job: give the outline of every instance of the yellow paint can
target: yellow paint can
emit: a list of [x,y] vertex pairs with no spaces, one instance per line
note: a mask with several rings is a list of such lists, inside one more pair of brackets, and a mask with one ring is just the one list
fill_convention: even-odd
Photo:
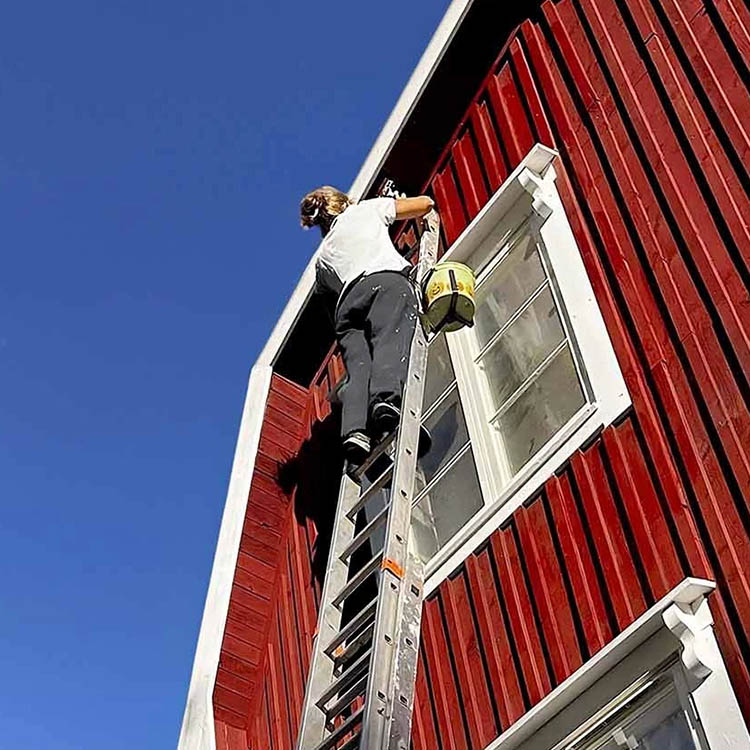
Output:
[[473,270],[465,264],[446,261],[435,265],[422,284],[424,317],[429,330],[451,332],[466,326],[472,326],[475,310],[475,276]]

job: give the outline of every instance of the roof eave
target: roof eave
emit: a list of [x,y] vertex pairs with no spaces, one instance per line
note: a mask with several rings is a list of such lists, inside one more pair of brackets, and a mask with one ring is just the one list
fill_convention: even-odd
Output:
[[[358,200],[368,192],[412,113],[470,8],[475,0],[452,0],[447,10],[359,171],[348,193]],[[273,365],[312,292],[315,276],[312,258],[304,271],[256,362],[259,365]]]

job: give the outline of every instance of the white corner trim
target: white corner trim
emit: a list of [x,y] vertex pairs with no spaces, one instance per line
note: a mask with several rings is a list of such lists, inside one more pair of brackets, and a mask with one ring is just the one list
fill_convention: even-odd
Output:
[[229,483],[196,649],[186,705],[177,750],[216,750],[212,698],[234,575],[254,467],[271,380],[272,370],[270,366],[256,365],[250,374]]
[[704,680],[712,673],[711,662],[712,625],[713,621],[707,602],[703,599],[694,604],[674,603],[663,612],[662,617],[666,626],[681,643],[681,657],[690,689],[694,688]]
[[750,748],[750,736],[730,680],[713,631],[713,621],[708,602],[704,597],[692,602],[675,602],[661,614],[665,624],[681,645],[680,656],[686,681],[699,723],[711,750],[737,750]]
[[[370,151],[348,193],[356,200],[367,192],[397,140],[470,8],[474,0],[452,0],[447,10]],[[257,361],[258,364],[273,364],[312,292],[315,278],[314,263],[311,258],[272,332]]]
[[664,626],[663,613],[675,604],[690,610],[697,611],[704,599],[715,587],[715,583],[704,579],[686,578],[559,685],[541,701],[487,746],[485,750],[512,750],[530,737],[586,690],[655,633]]

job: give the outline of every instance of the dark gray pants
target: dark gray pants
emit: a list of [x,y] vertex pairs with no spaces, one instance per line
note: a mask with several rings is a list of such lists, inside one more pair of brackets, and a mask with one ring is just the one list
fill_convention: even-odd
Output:
[[418,309],[415,291],[408,279],[399,272],[383,271],[363,277],[350,288],[338,306],[335,318],[336,331],[349,379],[340,394],[342,405],[342,437],[354,431],[366,431],[369,407],[376,402],[384,400],[399,406],[407,373],[409,352],[417,320]]

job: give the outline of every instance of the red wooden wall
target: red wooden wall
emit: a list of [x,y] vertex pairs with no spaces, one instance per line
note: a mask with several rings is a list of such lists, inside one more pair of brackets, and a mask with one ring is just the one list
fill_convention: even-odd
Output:
[[528,506],[524,507],[425,602],[417,708],[414,725],[414,748],[435,748],[439,736],[442,748],[483,748],[687,575],[707,575],[698,538],[678,487],[665,486],[638,419],[633,415],[618,426],[607,429],[589,448],[578,453]]
[[217,748],[235,750],[247,748],[246,728],[249,715],[256,710],[258,690],[263,678],[263,655],[273,624],[272,600],[286,564],[282,541],[289,527],[290,498],[282,491],[277,480],[278,464],[297,450],[303,435],[303,420],[308,391],[274,374],[272,379],[247,506],[237,565],[234,578],[213,697]]
[[[425,185],[438,199],[447,244],[456,237],[536,141],[558,148],[558,185],[633,400],[633,411],[581,451],[426,602],[414,732],[415,748],[482,748],[687,574],[714,578],[719,587],[711,602],[719,642],[745,717],[750,715],[750,266],[750,7],[743,0],[548,0],[509,38],[498,38],[501,55]],[[249,703],[246,741],[252,750],[293,748],[318,600],[311,570],[315,553],[315,522],[295,513],[281,547],[279,577],[267,608],[271,623],[262,663]],[[306,424],[309,434],[327,423],[325,393],[338,372],[333,360],[309,390]],[[316,500],[325,504],[328,488]]]
[[294,478],[293,502],[288,507],[286,533],[281,545],[278,574],[271,603],[270,628],[263,652],[264,671],[255,688],[254,710],[248,714],[247,739],[250,748],[293,748],[297,732],[314,634],[316,630],[319,597],[327,552],[328,540],[318,534],[318,528],[329,529],[331,525],[341,468],[340,459],[336,452],[338,425],[332,417],[328,393],[344,372],[340,357],[336,355],[328,358],[309,389],[305,405],[303,439]]
[[[747,223],[750,212],[750,67],[750,9],[738,0],[565,0],[542,3],[538,16],[524,23],[512,36],[428,183],[439,203],[447,242],[451,242],[536,141],[559,149],[559,187],[634,402],[634,415],[583,455],[526,510],[429,603],[425,637],[426,666],[446,648],[451,655],[452,671],[439,673],[438,688],[429,701],[433,717],[440,717],[458,694],[466,707],[481,706],[488,684],[500,702],[512,700],[512,686],[499,694],[485,669],[486,684],[468,682],[482,671],[466,669],[458,626],[451,624],[451,597],[461,595],[484,555],[491,558],[499,600],[508,606],[510,634],[521,639],[526,662],[516,666],[526,684],[525,700],[533,703],[586,653],[579,629],[593,617],[611,632],[621,629],[653,599],[654,592],[686,572],[716,578],[720,588],[712,603],[718,637],[745,715],[750,719],[750,456],[747,449],[750,432],[750,234]],[[562,534],[560,510],[570,492],[590,517],[571,518],[597,546],[598,583],[583,611],[571,605],[578,643],[559,640],[567,628],[550,622],[549,593],[533,586],[540,559],[538,549],[553,527]],[[645,534],[657,509],[649,498],[654,492],[667,512],[666,561],[655,554],[657,544]],[[478,722],[488,716],[476,709],[463,726],[475,747]],[[542,558],[574,575],[569,553],[550,557],[547,549]],[[590,609],[609,592],[615,592],[604,616]],[[468,740],[459,736],[442,744],[462,748]],[[501,727],[506,722],[499,704],[492,715]],[[609,508],[588,511],[610,495]],[[429,738],[429,711],[422,718]],[[593,579],[578,577],[576,588]]]

